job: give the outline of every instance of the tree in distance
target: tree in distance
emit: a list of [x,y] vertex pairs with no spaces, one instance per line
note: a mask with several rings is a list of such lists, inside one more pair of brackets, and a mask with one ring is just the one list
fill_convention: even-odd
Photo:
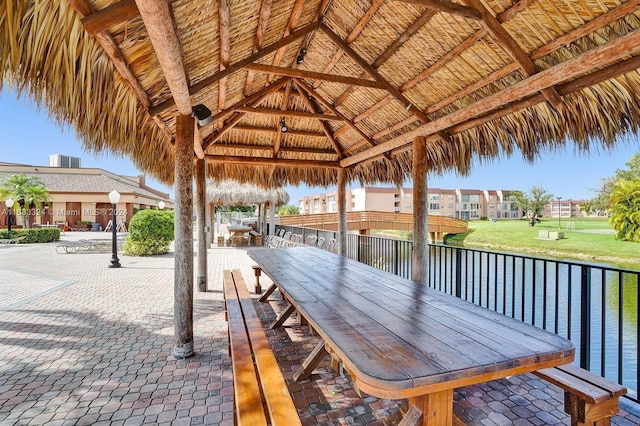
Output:
[[536,222],[539,222],[539,218],[544,207],[553,197],[553,194],[548,193],[543,187],[532,187],[528,194],[521,191],[514,191],[510,193],[509,200],[523,210],[524,214],[528,217],[530,226],[534,226]]

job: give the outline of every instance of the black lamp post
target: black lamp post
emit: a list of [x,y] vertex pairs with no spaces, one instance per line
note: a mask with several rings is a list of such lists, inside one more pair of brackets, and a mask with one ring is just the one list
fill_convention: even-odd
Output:
[[112,257],[110,263],[109,268],[117,268],[122,267],[117,256],[117,226],[116,221],[117,219],[116,214],[117,204],[120,198],[120,194],[115,190],[109,193],[109,199],[112,205]]
[[11,229],[12,221],[11,214],[14,201],[12,198],[8,198],[5,202],[5,204],[7,208],[8,230],[8,238],[11,239]]
[[561,211],[560,200],[563,198],[558,196],[559,197],[556,197],[558,201],[558,229],[561,229]]

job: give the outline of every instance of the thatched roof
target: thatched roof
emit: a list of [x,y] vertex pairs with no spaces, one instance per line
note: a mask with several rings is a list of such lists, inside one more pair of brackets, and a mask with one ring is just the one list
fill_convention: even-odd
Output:
[[266,203],[275,202],[276,206],[286,205],[290,199],[289,195],[283,188],[276,188],[266,189],[252,184],[244,183],[228,180],[224,180],[219,182],[209,182],[207,185],[207,200],[215,204],[225,206],[243,206]]
[[[206,155],[209,178],[259,182],[270,187],[291,184],[327,185],[336,183],[338,168],[347,168],[348,180],[401,182],[411,167],[411,142],[423,135],[428,145],[428,165],[433,172],[453,168],[465,174],[473,157],[487,158],[518,153],[531,160],[542,150],[552,150],[571,138],[581,150],[612,146],[622,134],[637,131],[640,120],[640,1],[598,0],[274,0],[167,0],[15,0],[0,2],[0,77],[34,96],[57,119],[73,124],[86,149],[129,155],[140,169],[169,184],[173,179],[173,145],[176,115],[191,113],[191,107],[201,103],[214,112],[214,122],[199,129],[203,141],[194,147],[194,155]],[[288,131],[281,131],[282,118]]]

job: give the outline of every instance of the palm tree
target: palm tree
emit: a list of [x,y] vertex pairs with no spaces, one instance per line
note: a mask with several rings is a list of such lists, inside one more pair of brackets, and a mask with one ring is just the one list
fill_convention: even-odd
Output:
[[616,231],[616,239],[631,241],[640,242],[640,179],[630,180],[620,179],[616,183],[610,197],[609,210],[611,213],[610,222]]
[[20,207],[19,211],[22,221],[24,227],[29,228],[30,224],[26,217],[28,208],[35,208],[40,211],[42,204],[51,200],[50,194],[41,180],[34,176],[27,176],[23,174],[9,175],[3,182],[0,188],[0,196],[3,199],[11,198],[18,202]]

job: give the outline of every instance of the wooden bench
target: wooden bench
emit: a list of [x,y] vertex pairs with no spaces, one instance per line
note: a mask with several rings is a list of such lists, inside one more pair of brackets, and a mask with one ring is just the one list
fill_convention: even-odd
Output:
[[564,390],[565,410],[571,417],[571,426],[592,425],[602,426],[611,424],[611,417],[619,412],[619,397],[627,393],[626,388],[574,365],[563,365],[558,367],[543,369],[532,373],[556,385]]
[[237,425],[300,425],[300,420],[277,362],[269,344],[261,322],[257,315],[245,283],[239,270],[224,270],[223,275],[226,314],[229,327],[230,355],[232,359],[234,382],[235,416]]

